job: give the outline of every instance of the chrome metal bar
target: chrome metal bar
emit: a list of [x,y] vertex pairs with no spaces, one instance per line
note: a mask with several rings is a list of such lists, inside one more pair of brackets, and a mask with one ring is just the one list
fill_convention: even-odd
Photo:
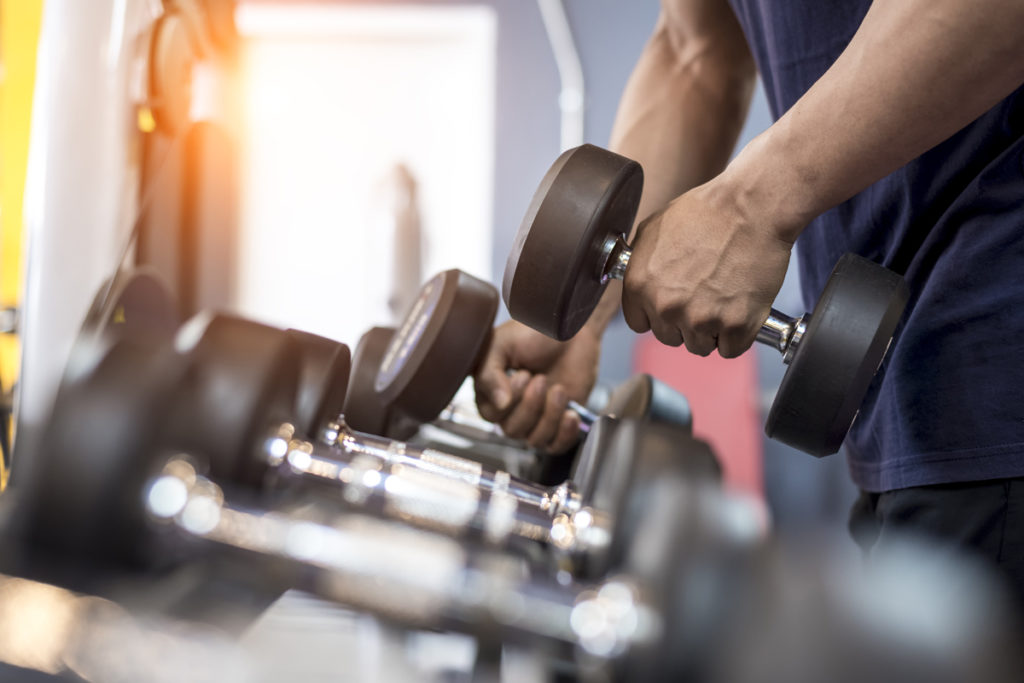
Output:
[[456,535],[476,534],[488,542],[503,545],[519,539],[551,544],[570,552],[579,552],[584,542],[593,543],[594,536],[579,537],[572,517],[581,507],[581,501],[567,483],[551,489],[512,476],[506,472],[485,468],[481,463],[435,450],[349,430],[338,424],[332,443],[316,443],[297,438],[291,425],[281,425],[265,443],[262,457],[283,477],[330,486],[350,506],[382,517],[402,520],[417,526]]
[[788,316],[772,308],[768,317],[759,330],[756,338],[758,342],[769,345],[785,355],[790,344],[795,326],[799,320]]
[[[217,485],[197,474],[186,461],[174,460],[148,486],[143,499],[150,519],[173,525],[188,536],[202,538],[223,547],[274,558],[294,567],[297,587],[321,597],[418,627],[443,628],[478,634],[490,626],[497,627],[503,638],[533,642],[540,640],[575,645],[590,632],[580,626],[597,607],[602,590],[621,593],[628,586],[620,581],[608,588],[601,586],[591,589],[561,575],[556,581],[525,575],[517,559],[495,555],[482,561],[452,539],[355,514],[323,519],[308,519],[288,514],[252,509],[234,504]],[[584,613],[573,617],[578,608]]]

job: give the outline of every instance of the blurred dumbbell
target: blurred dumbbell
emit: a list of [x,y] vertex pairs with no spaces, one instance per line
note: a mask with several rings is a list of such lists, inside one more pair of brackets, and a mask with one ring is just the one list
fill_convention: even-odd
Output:
[[[420,423],[434,423],[475,439],[505,440],[498,427],[456,408],[452,402],[465,379],[475,373],[487,347],[499,301],[498,291],[488,283],[458,270],[448,270],[437,275],[425,284],[397,329],[374,328],[367,332],[356,346],[351,383],[345,408],[345,419],[356,430],[408,439]],[[637,375],[613,391],[602,413],[624,418],[640,418],[688,427],[691,421],[690,406],[683,395],[648,375]],[[598,415],[573,400],[567,406],[579,416],[582,434],[586,433]]]
[[[503,297],[513,318],[561,341],[573,337],[590,316],[610,279],[623,279],[632,252],[626,241],[637,211],[643,182],[642,168],[636,162],[590,144],[565,151],[547,172],[533,198],[510,253],[503,280]],[[765,424],[767,436],[819,457],[836,452],[854,420],[870,384],[884,358],[909,296],[903,277],[858,256],[849,253],[838,261],[813,312],[794,319],[772,309],[756,338],[779,351],[788,367]]]
[[[215,478],[261,487],[272,478],[330,489],[340,500],[357,509],[497,545],[543,545],[555,549],[583,574],[599,576],[618,561],[615,554],[621,542],[620,511],[632,503],[631,470],[637,448],[614,436],[620,426],[611,417],[598,421],[580,455],[579,478],[549,488],[449,453],[350,430],[342,422],[313,440],[299,433],[288,413],[303,360],[293,338],[279,330],[241,319],[218,315],[195,319],[181,329],[175,348],[187,357],[187,369],[175,389],[165,429],[169,445],[210,455]],[[683,467],[698,477],[718,478],[718,463],[710,451],[691,447]],[[642,430],[631,430],[637,439]]]
[[68,371],[74,373],[79,368],[87,368],[98,354],[102,354],[107,346],[117,340],[130,340],[142,343],[158,343],[172,339],[181,322],[177,304],[169,288],[153,268],[144,267],[120,268],[100,285],[86,313],[69,355]]
[[[415,530],[362,514],[286,513],[273,509],[248,485],[214,477],[220,456],[168,448],[162,426],[178,401],[176,384],[195,369],[158,350],[121,345],[61,390],[20,511],[29,539],[72,561],[84,555],[102,556],[123,566],[127,557],[144,570],[159,553],[188,560],[209,555],[239,557],[249,574],[279,581],[406,626],[460,631],[486,642],[521,644],[543,652],[556,666],[583,680],[622,681],[700,680],[715,683],[910,681],[1014,681],[1000,640],[1005,627],[988,588],[959,574],[916,570],[908,581],[891,574],[850,585],[820,548],[794,556],[758,543],[740,506],[684,467],[680,453],[696,443],[669,427],[623,422],[615,437],[622,447],[637,449],[630,472],[637,495],[622,512],[622,564],[615,575],[593,584],[524,571],[516,559],[501,553],[481,553],[442,535]],[[259,371],[266,384],[294,382],[298,372],[281,367]]]
[[[195,450],[170,445],[181,413],[181,383],[203,383],[212,399],[215,387],[243,389],[205,364],[140,346],[120,345],[60,393],[23,509],[28,538],[60,554],[106,558],[109,562],[146,567],[156,556],[208,552],[233,553],[248,560],[250,574],[269,577],[410,626],[457,630],[500,642],[515,641],[550,649],[557,658],[579,658],[628,680],[631,647],[648,655],[661,636],[659,613],[675,605],[664,601],[651,578],[660,572],[638,553],[652,546],[682,548],[687,539],[669,537],[681,530],[678,521],[669,527],[647,525],[646,509],[673,506],[665,520],[678,520],[699,497],[693,493],[701,486],[679,456],[692,442],[676,431],[620,422],[616,450],[636,450],[630,475],[644,495],[645,505],[633,504],[624,510],[623,571],[637,568],[635,579],[627,575],[592,585],[522,572],[515,557],[473,551],[448,537],[405,528],[365,514],[282,514],[255,504],[263,499],[243,477],[234,476],[222,450],[230,438],[207,444],[211,456],[201,456],[199,440],[191,436]],[[297,370],[283,344],[272,366],[250,372],[244,389],[266,389],[248,405],[260,404],[269,416],[285,411],[288,401],[271,400],[274,387],[296,384]],[[210,359],[202,338],[196,338],[192,353]],[[251,353],[261,344],[250,337],[244,353]],[[434,502],[458,509],[459,500]],[[272,449],[280,442],[272,435],[267,448]]]

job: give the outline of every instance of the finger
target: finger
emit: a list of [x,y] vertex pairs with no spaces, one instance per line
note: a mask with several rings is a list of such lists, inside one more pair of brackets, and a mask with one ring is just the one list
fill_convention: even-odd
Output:
[[482,417],[493,422],[501,419],[511,407],[513,400],[513,387],[511,383],[511,379],[506,372],[509,362],[507,352],[503,344],[492,341],[478,370],[474,377],[474,384],[478,409]]
[[680,322],[682,334],[686,348],[689,352],[699,356],[707,357],[716,347],[718,342],[715,334],[709,331],[710,328],[706,326],[700,327],[696,327]]
[[718,345],[718,338],[713,335],[706,332],[686,332],[682,334],[686,345],[686,350],[696,355],[708,356]]
[[512,392],[512,404],[517,402],[521,399],[522,394],[533,375],[528,370],[518,370],[510,375],[510,385]]
[[501,426],[506,435],[515,438],[526,438],[532,431],[541,417],[546,401],[547,378],[543,375],[536,375],[530,380],[525,389],[521,399],[501,422]]
[[735,325],[725,325],[717,341],[719,353],[723,358],[733,358],[739,356],[751,347],[755,340],[759,326],[755,327],[747,324],[740,323]]
[[557,434],[561,419],[567,407],[568,398],[565,389],[559,385],[555,385],[547,391],[543,411],[534,427],[531,431],[527,440],[528,444],[534,448],[546,448]]
[[627,324],[634,332],[641,333],[645,332],[651,328],[651,324],[642,304],[642,296],[631,286],[624,286],[622,297],[622,309],[624,318]]
[[656,319],[652,321],[651,328],[655,337],[663,344],[668,346],[677,347],[683,344],[684,340],[684,336],[674,324]]
[[547,448],[548,452],[558,454],[566,452],[576,444],[580,438],[580,420],[578,414],[571,410],[565,410],[561,417],[556,435]]

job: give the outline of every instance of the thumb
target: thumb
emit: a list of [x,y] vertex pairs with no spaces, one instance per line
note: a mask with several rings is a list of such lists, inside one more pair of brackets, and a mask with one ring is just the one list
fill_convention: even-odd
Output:
[[506,370],[509,366],[509,356],[503,343],[495,335],[474,377],[477,405],[481,416],[490,421],[499,421],[512,404],[512,381]]

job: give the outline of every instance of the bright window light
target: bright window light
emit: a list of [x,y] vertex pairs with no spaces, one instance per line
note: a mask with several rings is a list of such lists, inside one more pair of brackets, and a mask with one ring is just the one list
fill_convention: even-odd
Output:
[[[282,3],[240,5],[236,17],[243,40],[242,235],[238,308],[244,313],[276,324],[299,327],[353,344],[370,325],[393,323],[397,296],[443,269],[458,267],[490,280],[494,149],[494,111],[496,23],[493,10],[486,7],[362,7]],[[396,238],[396,214],[409,218],[408,189],[414,186],[421,236],[419,248],[408,219]]]

